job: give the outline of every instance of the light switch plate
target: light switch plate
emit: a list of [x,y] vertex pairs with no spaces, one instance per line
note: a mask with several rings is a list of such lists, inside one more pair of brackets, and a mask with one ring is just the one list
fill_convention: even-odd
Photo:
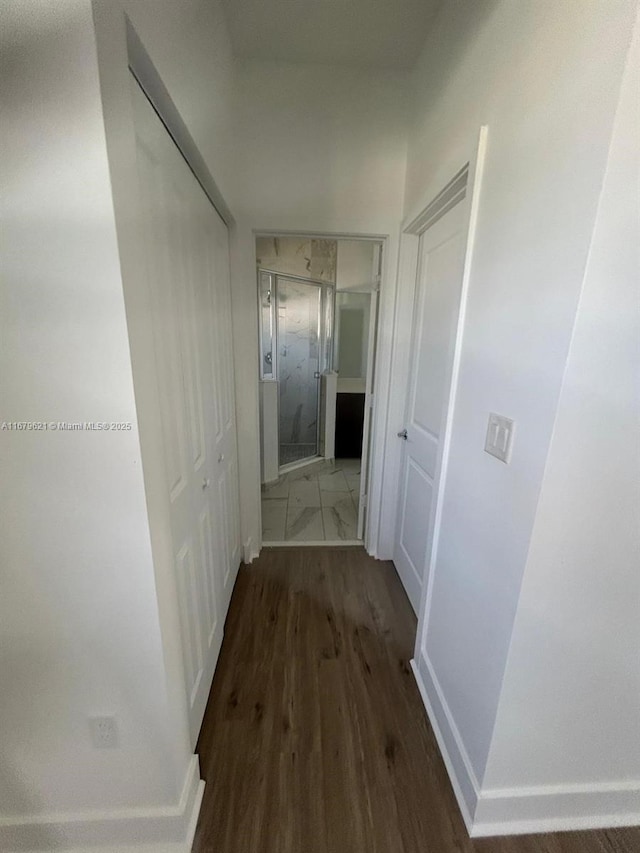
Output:
[[485,451],[500,460],[508,464],[510,460],[511,455],[514,431],[514,421],[506,417],[490,412],[485,444]]

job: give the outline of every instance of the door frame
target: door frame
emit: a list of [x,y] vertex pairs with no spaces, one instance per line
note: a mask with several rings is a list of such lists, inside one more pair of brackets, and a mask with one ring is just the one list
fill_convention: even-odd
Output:
[[361,458],[364,462],[364,474],[361,467],[357,527],[357,539],[363,539],[369,518],[371,505],[370,496],[370,468],[369,464],[373,451],[373,444],[372,427],[373,423],[374,385],[376,376],[375,365],[375,360],[378,349],[377,337],[379,325],[379,313],[380,306],[379,291],[381,279],[383,245],[377,244],[374,253],[372,276],[377,288],[370,291],[369,322],[366,365],[365,372],[365,408],[363,429],[362,453]]
[[[411,340],[402,340],[401,325],[410,319],[414,302],[419,263],[419,245],[421,235],[436,221],[458,204],[466,205],[465,217],[466,243],[460,297],[449,383],[443,415],[440,446],[436,465],[434,497],[431,508],[428,527],[429,546],[425,559],[416,638],[415,657],[419,657],[421,640],[425,635],[424,626],[428,620],[438,548],[442,509],[442,500],[445,488],[461,356],[473,250],[477,225],[479,202],[487,145],[488,127],[481,126],[470,156],[455,170],[449,171],[450,179],[441,180],[425,194],[417,212],[406,218],[402,227],[399,252],[399,275],[398,287],[402,305],[397,306],[394,338],[396,346],[394,362],[403,378],[402,418],[405,419],[409,388]],[[399,516],[402,457],[399,449],[394,468],[396,480],[393,496],[395,503],[395,531],[399,522]]]
[[[380,298],[383,286],[385,291],[393,289],[394,280],[388,269],[389,235],[342,232],[316,232],[271,228],[267,229],[252,229],[252,262],[255,268],[255,244],[258,237],[297,237],[316,239],[372,242],[380,247],[374,262],[379,272],[373,276],[377,288],[374,293],[377,304],[374,340],[369,342],[367,365],[367,390],[365,398],[365,424],[368,410],[371,409],[370,426],[367,441],[371,448],[366,479],[368,486],[366,519],[363,542],[366,552],[377,558],[383,497],[382,485],[386,462],[385,457],[386,419],[389,394],[389,388],[383,380],[384,371],[380,369],[381,308],[382,302]],[[262,528],[262,509],[258,482],[258,496],[260,540],[260,550],[263,546],[261,534]],[[359,511],[358,533],[364,521],[362,504]],[[257,334],[259,335],[259,318],[257,318]],[[371,388],[371,376],[374,384]],[[286,274],[278,273],[286,278]]]

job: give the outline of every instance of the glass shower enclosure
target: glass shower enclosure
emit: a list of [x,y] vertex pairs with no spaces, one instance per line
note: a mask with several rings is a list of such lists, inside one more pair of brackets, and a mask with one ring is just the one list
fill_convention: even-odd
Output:
[[270,379],[278,381],[278,448],[280,469],[318,456],[320,431],[320,382],[322,374],[330,369],[331,357],[334,302],[334,288],[332,284],[266,270],[259,270],[260,338],[260,377],[264,380]]

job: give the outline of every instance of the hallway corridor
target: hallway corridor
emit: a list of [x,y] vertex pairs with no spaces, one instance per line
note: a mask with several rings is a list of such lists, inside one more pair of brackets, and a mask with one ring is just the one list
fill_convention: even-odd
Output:
[[417,622],[392,564],[369,558],[361,547],[267,549],[255,563],[240,568],[227,621],[225,637],[197,750],[206,787],[193,853],[636,853],[640,848],[640,829],[613,830],[469,840],[409,666]]

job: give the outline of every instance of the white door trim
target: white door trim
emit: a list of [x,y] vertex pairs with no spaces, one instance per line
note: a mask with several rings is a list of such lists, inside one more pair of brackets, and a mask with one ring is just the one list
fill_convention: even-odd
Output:
[[[365,518],[369,518],[369,501],[368,497],[370,492],[369,471],[367,464],[369,457],[369,450],[373,451],[372,433],[373,409],[375,400],[374,389],[374,383],[375,375],[374,366],[376,350],[376,337],[378,326],[378,313],[379,307],[378,290],[373,290],[370,294],[370,306],[366,371],[365,409],[363,429],[362,460],[365,468],[364,475],[361,468],[357,530],[357,538],[362,540],[365,529]],[[376,270],[378,269],[378,260],[380,247],[376,254]],[[375,271],[376,279],[379,274]]]

